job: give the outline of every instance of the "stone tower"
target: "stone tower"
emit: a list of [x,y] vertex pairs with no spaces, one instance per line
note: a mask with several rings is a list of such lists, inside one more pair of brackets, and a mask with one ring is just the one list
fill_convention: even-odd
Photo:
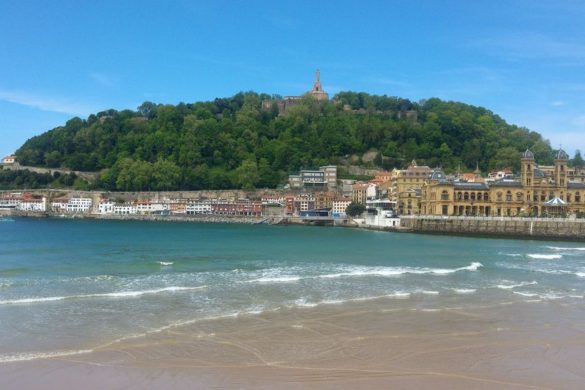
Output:
[[312,96],[314,98],[319,101],[324,101],[328,100],[328,94],[324,91],[320,81],[320,72],[317,68],[316,73],[316,77],[312,90],[308,92],[308,95]]
[[555,172],[555,185],[558,187],[562,187],[567,188],[567,165],[569,157],[567,153],[560,147],[557,153],[556,153],[554,162]]
[[530,187],[534,185],[534,175],[535,163],[534,154],[528,149],[522,154],[521,161],[521,174],[522,186],[526,187]]

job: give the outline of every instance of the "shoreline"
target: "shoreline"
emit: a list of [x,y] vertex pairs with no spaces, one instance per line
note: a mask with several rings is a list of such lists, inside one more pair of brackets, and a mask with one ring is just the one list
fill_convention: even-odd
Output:
[[410,300],[380,299],[372,302],[357,302],[306,308],[294,308],[197,321],[99,347],[89,353],[0,365],[0,382],[14,388],[61,388],[66,383],[91,389],[95,388],[133,386],[144,388],[202,388],[219,387],[296,389],[301,388],[354,388],[358,386],[377,388],[464,389],[473,388],[507,388],[512,389],[581,388],[585,371],[579,363],[583,359],[584,341],[572,323],[583,311],[575,306],[568,307],[552,302],[538,304],[522,302],[480,308],[421,310],[413,309]]
[[[232,215],[188,215],[116,214],[58,214],[50,212],[23,212],[12,210],[0,210],[0,217],[9,218],[38,218],[73,219],[160,222],[209,223],[221,223],[251,225],[257,224],[307,226],[336,227],[399,233],[410,233],[443,236],[470,237],[480,238],[546,241],[556,241],[577,242],[585,240],[585,220],[563,220],[537,219],[533,220],[527,219],[533,225],[531,228],[537,227],[541,224],[552,223],[558,226],[569,225],[579,226],[577,234],[569,235],[560,232],[560,229],[552,230],[547,227],[544,231],[531,234],[513,225],[513,231],[490,231],[483,228],[466,230],[461,227],[475,227],[473,217],[439,219],[435,218],[429,219],[425,216],[403,217],[400,221],[418,221],[420,226],[415,225],[392,227],[346,223],[338,223],[317,225],[285,217],[277,223],[272,223],[274,216],[264,216],[260,217]],[[435,224],[431,226],[422,226],[420,222],[436,221],[451,222],[456,220],[461,222],[459,229],[449,228]],[[504,218],[494,217],[491,221],[522,222],[520,218],[513,218],[508,221]]]

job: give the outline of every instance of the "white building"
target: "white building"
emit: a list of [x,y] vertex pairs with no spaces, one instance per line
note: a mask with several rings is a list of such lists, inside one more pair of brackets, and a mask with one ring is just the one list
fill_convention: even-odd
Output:
[[66,206],[65,211],[69,213],[85,213],[89,212],[92,206],[92,199],[90,198],[75,197],[70,199]]
[[56,198],[52,200],[51,205],[51,210],[54,212],[65,212],[68,204],[69,200],[68,198]]
[[5,193],[7,194],[2,194],[0,197],[0,209],[15,209],[21,204],[22,200],[22,193]]
[[16,156],[12,155],[4,157],[1,161],[1,164],[10,165],[15,163],[16,161]]
[[46,197],[38,198],[34,198],[30,197],[30,198],[23,199],[21,203],[16,207],[18,210],[30,212],[45,212],[47,203],[46,201]]
[[116,214],[128,215],[129,214],[138,214],[138,210],[135,204],[124,204],[122,205],[115,205],[114,208],[113,213]]
[[191,201],[187,203],[186,208],[186,212],[188,215],[203,214],[212,214],[213,212],[212,202],[210,201]]
[[104,199],[103,198],[98,206],[98,212],[101,214],[112,214],[114,211],[115,203],[109,200]]

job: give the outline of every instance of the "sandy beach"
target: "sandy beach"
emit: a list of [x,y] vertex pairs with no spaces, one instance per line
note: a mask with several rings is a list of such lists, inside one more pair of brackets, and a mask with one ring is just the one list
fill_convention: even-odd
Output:
[[585,319],[583,308],[550,302],[521,302],[469,309],[418,310],[409,303],[385,299],[370,302],[320,306],[304,309],[287,309],[251,315],[200,321],[100,347],[92,353],[0,365],[0,383],[3,388],[31,388],[56,389],[65,387],[93,389],[114,388],[272,388],[294,389],[305,388],[493,389],[546,389],[550,388],[579,389],[585,384],[585,369],[582,363],[585,352]]

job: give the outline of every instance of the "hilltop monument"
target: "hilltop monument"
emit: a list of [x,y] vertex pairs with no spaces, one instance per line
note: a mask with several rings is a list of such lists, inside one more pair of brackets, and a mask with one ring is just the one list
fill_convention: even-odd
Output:
[[301,96],[286,96],[281,99],[272,99],[266,100],[262,102],[262,107],[265,111],[271,109],[273,105],[277,105],[280,114],[282,115],[288,108],[298,105],[303,98],[307,96],[311,97],[318,101],[328,101],[330,96],[326,93],[323,88],[320,79],[320,71],[321,70],[317,69],[312,89],[303,95]]

